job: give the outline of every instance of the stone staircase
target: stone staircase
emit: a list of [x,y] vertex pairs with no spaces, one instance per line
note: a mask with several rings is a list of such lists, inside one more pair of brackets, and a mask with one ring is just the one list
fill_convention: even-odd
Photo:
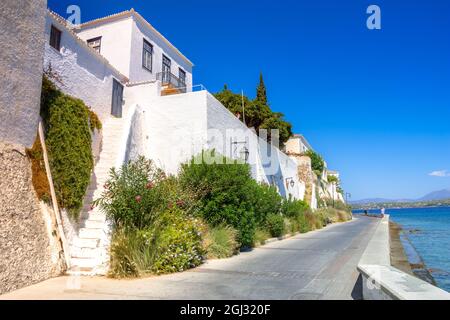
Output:
[[69,274],[78,275],[86,275],[105,274],[107,270],[107,266],[109,259],[108,249],[109,245],[109,227],[104,213],[97,207],[91,208],[91,199],[96,199],[100,197],[104,190],[104,185],[109,176],[109,172],[111,168],[117,166],[120,151],[124,133],[124,119],[111,117],[103,125],[102,132],[103,138],[99,161],[95,164],[94,173],[87,194],[85,204],[82,210],[81,216],[80,229],[70,245],[70,266]]

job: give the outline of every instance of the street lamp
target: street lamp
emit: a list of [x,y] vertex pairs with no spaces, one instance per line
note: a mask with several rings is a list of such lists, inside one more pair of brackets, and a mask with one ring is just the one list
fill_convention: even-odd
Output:
[[[234,155],[237,156],[237,145],[244,144],[244,147],[240,150],[239,155],[242,157],[240,158],[244,158],[246,164],[249,158],[249,153],[250,153],[247,147],[246,148],[247,141],[231,141],[231,143],[232,147],[234,144]],[[233,158],[233,155],[231,155],[231,158]],[[233,146],[232,148],[233,151]]]
[[247,148],[247,147],[244,146],[241,150],[240,153],[240,155],[244,158],[246,163],[247,163],[247,162],[249,158],[249,152]]

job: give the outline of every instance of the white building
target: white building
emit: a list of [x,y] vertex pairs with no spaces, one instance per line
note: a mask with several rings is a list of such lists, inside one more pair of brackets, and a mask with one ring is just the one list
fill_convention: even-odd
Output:
[[173,45],[135,10],[131,9],[120,13],[83,23],[77,31],[78,35],[102,55],[123,74],[130,79],[130,83],[158,80],[168,81],[176,86],[192,88],[192,73],[193,63],[188,59]]
[[288,154],[289,153],[299,154],[307,152],[309,150],[313,150],[312,148],[304,136],[300,134],[293,134],[293,136],[286,142],[285,146],[285,150]]
[[282,196],[303,199],[306,185],[298,179],[296,162],[278,149],[269,145],[248,128],[206,90],[192,92],[192,63],[176,48],[136,12],[132,10],[84,23],[77,29],[70,29],[65,20],[50,11],[47,16],[46,32],[45,65],[61,78],[61,83],[56,83],[63,91],[81,99],[99,115],[103,123],[102,134],[102,147],[85,203],[81,221],[71,222],[65,218],[65,228],[70,244],[72,273],[105,273],[108,266],[109,231],[105,215],[97,208],[90,209],[90,199],[100,198],[111,167],[117,167],[139,155],[144,155],[168,173],[176,174],[182,164],[203,150],[212,149],[232,159],[243,159],[250,165],[253,178],[258,181],[274,185]]

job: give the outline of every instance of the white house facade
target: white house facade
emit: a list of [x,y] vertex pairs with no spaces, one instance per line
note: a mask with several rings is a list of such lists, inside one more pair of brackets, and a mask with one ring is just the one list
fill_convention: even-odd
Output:
[[102,55],[133,83],[158,80],[167,80],[180,87],[184,87],[188,89],[192,88],[192,73],[193,63],[188,59],[160,33],[135,10],[131,9],[117,14],[83,23],[77,30],[78,36],[84,40]]

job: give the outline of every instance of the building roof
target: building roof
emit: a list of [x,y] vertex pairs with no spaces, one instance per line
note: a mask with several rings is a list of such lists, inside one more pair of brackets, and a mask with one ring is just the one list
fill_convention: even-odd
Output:
[[80,45],[85,47],[94,57],[96,57],[115,72],[123,83],[129,82],[129,79],[119,71],[112,65],[109,62],[106,58],[92,48],[73,31],[66,19],[62,17],[55,12],[54,12],[47,8],[47,12],[50,17],[62,27],[64,27],[66,32],[72,36]]
[[81,24],[80,27],[81,29],[93,26],[100,24],[107,23],[119,19],[132,16],[136,19],[142,23],[151,30],[164,42],[178,55],[186,62],[192,66],[195,65],[185,56],[172,44],[157,30],[144,18],[136,11],[132,7],[131,9],[114,14],[104,17],[91,20]]

